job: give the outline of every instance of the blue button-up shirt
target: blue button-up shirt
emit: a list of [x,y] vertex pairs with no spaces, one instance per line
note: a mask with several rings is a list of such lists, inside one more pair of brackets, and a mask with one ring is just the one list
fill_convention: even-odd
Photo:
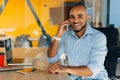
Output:
[[[92,71],[93,75],[92,76],[84,77],[80,77],[86,79],[86,80],[93,79],[107,80],[108,76],[106,71],[104,67],[104,62],[106,54],[107,54],[106,39],[105,35],[99,31],[95,29],[91,28],[92,27],[88,25],[84,35],[80,38],[78,38],[73,30],[71,29],[67,31],[66,32],[62,37],[60,42],[59,44],[58,51],[56,56],[52,58],[48,58],[48,61],[51,63],[53,63],[59,60],[60,56],[65,52],[66,52],[68,59],[69,65],[72,66],[81,66],[85,65]],[[71,75],[71,79],[74,80],[79,76]]]

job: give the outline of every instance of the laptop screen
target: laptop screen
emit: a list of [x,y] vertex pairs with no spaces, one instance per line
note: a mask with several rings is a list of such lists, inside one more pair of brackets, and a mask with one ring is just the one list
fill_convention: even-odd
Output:
[[10,63],[11,59],[12,61],[12,49],[11,38],[7,38],[9,39],[5,39],[5,46],[6,56],[7,64]]

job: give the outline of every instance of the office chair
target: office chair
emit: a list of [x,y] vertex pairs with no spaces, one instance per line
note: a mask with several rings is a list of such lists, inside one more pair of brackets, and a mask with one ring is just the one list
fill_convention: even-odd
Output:
[[114,79],[119,78],[120,80],[120,77],[118,76],[116,76],[117,61],[118,55],[118,51],[117,47],[118,49],[119,37],[119,33],[117,29],[113,27],[109,27],[105,28],[94,28],[102,32],[106,35],[107,41],[107,45],[108,51],[106,56],[104,66],[105,64],[105,69],[107,70],[109,78],[111,78],[112,80],[116,80]]

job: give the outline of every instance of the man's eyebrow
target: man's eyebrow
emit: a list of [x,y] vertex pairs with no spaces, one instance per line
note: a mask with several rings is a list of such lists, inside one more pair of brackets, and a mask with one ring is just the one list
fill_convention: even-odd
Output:
[[[83,16],[83,14],[79,14],[76,16],[81,17]],[[70,17],[74,17],[74,15],[70,15]]]
[[69,15],[72,16],[74,15]]
[[83,14],[79,14],[76,16],[83,16]]

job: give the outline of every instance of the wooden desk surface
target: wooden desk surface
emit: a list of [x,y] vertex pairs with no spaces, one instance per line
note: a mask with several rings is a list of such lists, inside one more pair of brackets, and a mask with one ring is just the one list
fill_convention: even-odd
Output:
[[23,74],[18,73],[14,71],[9,71],[7,72],[0,72],[0,80],[70,80],[67,74],[50,74],[46,72],[35,72],[28,74],[25,75]]
[[[46,72],[34,72],[26,75],[18,73],[14,71],[8,71],[6,72],[0,72],[0,80],[70,80],[67,74],[50,74]],[[29,57],[40,57],[40,61],[38,62],[41,63],[37,65],[38,69],[40,67],[41,68],[45,68],[48,64],[47,60],[46,59],[46,55],[47,49],[39,48],[13,48],[13,56],[14,58]]]

